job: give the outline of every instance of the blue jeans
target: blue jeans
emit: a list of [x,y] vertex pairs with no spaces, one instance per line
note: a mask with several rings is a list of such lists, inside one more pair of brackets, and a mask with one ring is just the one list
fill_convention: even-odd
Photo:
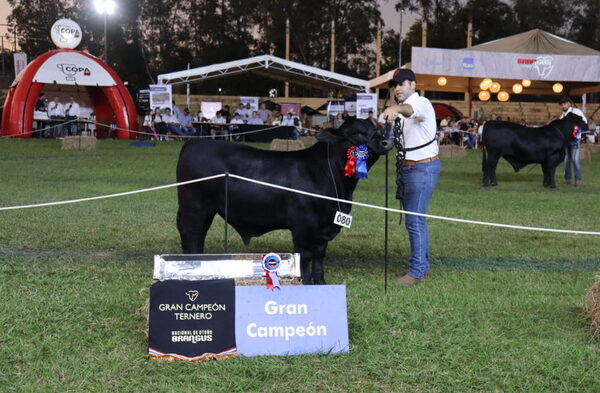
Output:
[[570,182],[572,177],[571,164],[573,165],[575,173],[575,181],[582,181],[580,161],[580,145],[579,141],[574,143],[570,143],[566,148],[566,152],[564,164],[565,166],[565,181]]
[[[404,209],[408,211],[420,213],[426,213],[428,205],[436,185],[440,173],[441,165],[440,160],[402,167],[405,188],[404,193]],[[408,273],[411,277],[419,279],[423,278],[426,271],[429,270],[429,236],[426,218],[424,217],[406,214],[405,217],[405,225],[409,236],[410,246],[410,256],[408,260],[409,269]]]

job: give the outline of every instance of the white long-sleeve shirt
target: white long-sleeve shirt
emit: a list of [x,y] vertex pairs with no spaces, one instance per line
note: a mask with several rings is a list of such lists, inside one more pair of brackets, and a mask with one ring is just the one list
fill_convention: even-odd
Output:
[[65,105],[65,112],[66,116],[70,116],[79,117],[80,113],[80,107],[78,103],[74,102],[70,102]]
[[64,105],[59,102],[53,101],[48,104],[48,116],[64,116],[65,114],[65,110]]

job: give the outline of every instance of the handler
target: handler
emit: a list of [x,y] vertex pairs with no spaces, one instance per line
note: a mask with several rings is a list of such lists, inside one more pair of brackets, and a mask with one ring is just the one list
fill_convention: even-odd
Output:
[[[421,213],[426,213],[428,204],[436,185],[439,175],[441,166],[438,156],[438,145],[436,141],[436,122],[434,109],[431,103],[427,98],[419,96],[416,92],[416,77],[411,69],[398,69],[389,83],[390,91],[396,103],[388,108],[383,112],[387,122],[393,122],[399,116],[403,139],[396,134],[396,146],[398,150],[397,163],[397,177],[398,189],[396,197],[407,211]],[[409,269],[393,282],[400,285],[415,285],[422,281],[429,270],[429,237],[426,218],[413,215],[405,215],[405,225],[409,236],[410,246],[410,256],[408,260]]]
[[[570,141],[565,150],[565,159],[564,163],[565,169],[564,175],[566,184],[571,184],[571,166],[573,166],[575,174],[575,186],[581,186],[582,180],[580,158],[581,130],[578,130],[571,141]],[[567,96],[560,99],[559,103],[563,112],[561,113],[560,117],[561,119],[569,113],[573,113],[579,116],[587,123],[587,120],[584,114],[580,109],[573,107],[572,102]]]

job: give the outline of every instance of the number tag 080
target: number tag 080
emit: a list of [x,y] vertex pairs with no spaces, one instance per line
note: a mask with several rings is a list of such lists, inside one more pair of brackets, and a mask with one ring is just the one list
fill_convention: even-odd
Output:
[[334,224],[338,225],[343,227],[350,228],[352,223],[352,216],[341,212],[337,210],[334,219]]

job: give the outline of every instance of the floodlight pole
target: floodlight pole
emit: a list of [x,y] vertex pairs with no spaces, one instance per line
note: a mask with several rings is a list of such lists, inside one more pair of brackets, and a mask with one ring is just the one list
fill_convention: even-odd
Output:
[[108,66],[107,47],[107,13],[106,11],[103,13],[104,17],[104,61]]
[[403,16],[404,10],[402,9],[401,8],[400,12],[399,39],[399,54],[398,67],[401,68],[402,66],[402,58],[401,60],[402,52],[402,28]]

